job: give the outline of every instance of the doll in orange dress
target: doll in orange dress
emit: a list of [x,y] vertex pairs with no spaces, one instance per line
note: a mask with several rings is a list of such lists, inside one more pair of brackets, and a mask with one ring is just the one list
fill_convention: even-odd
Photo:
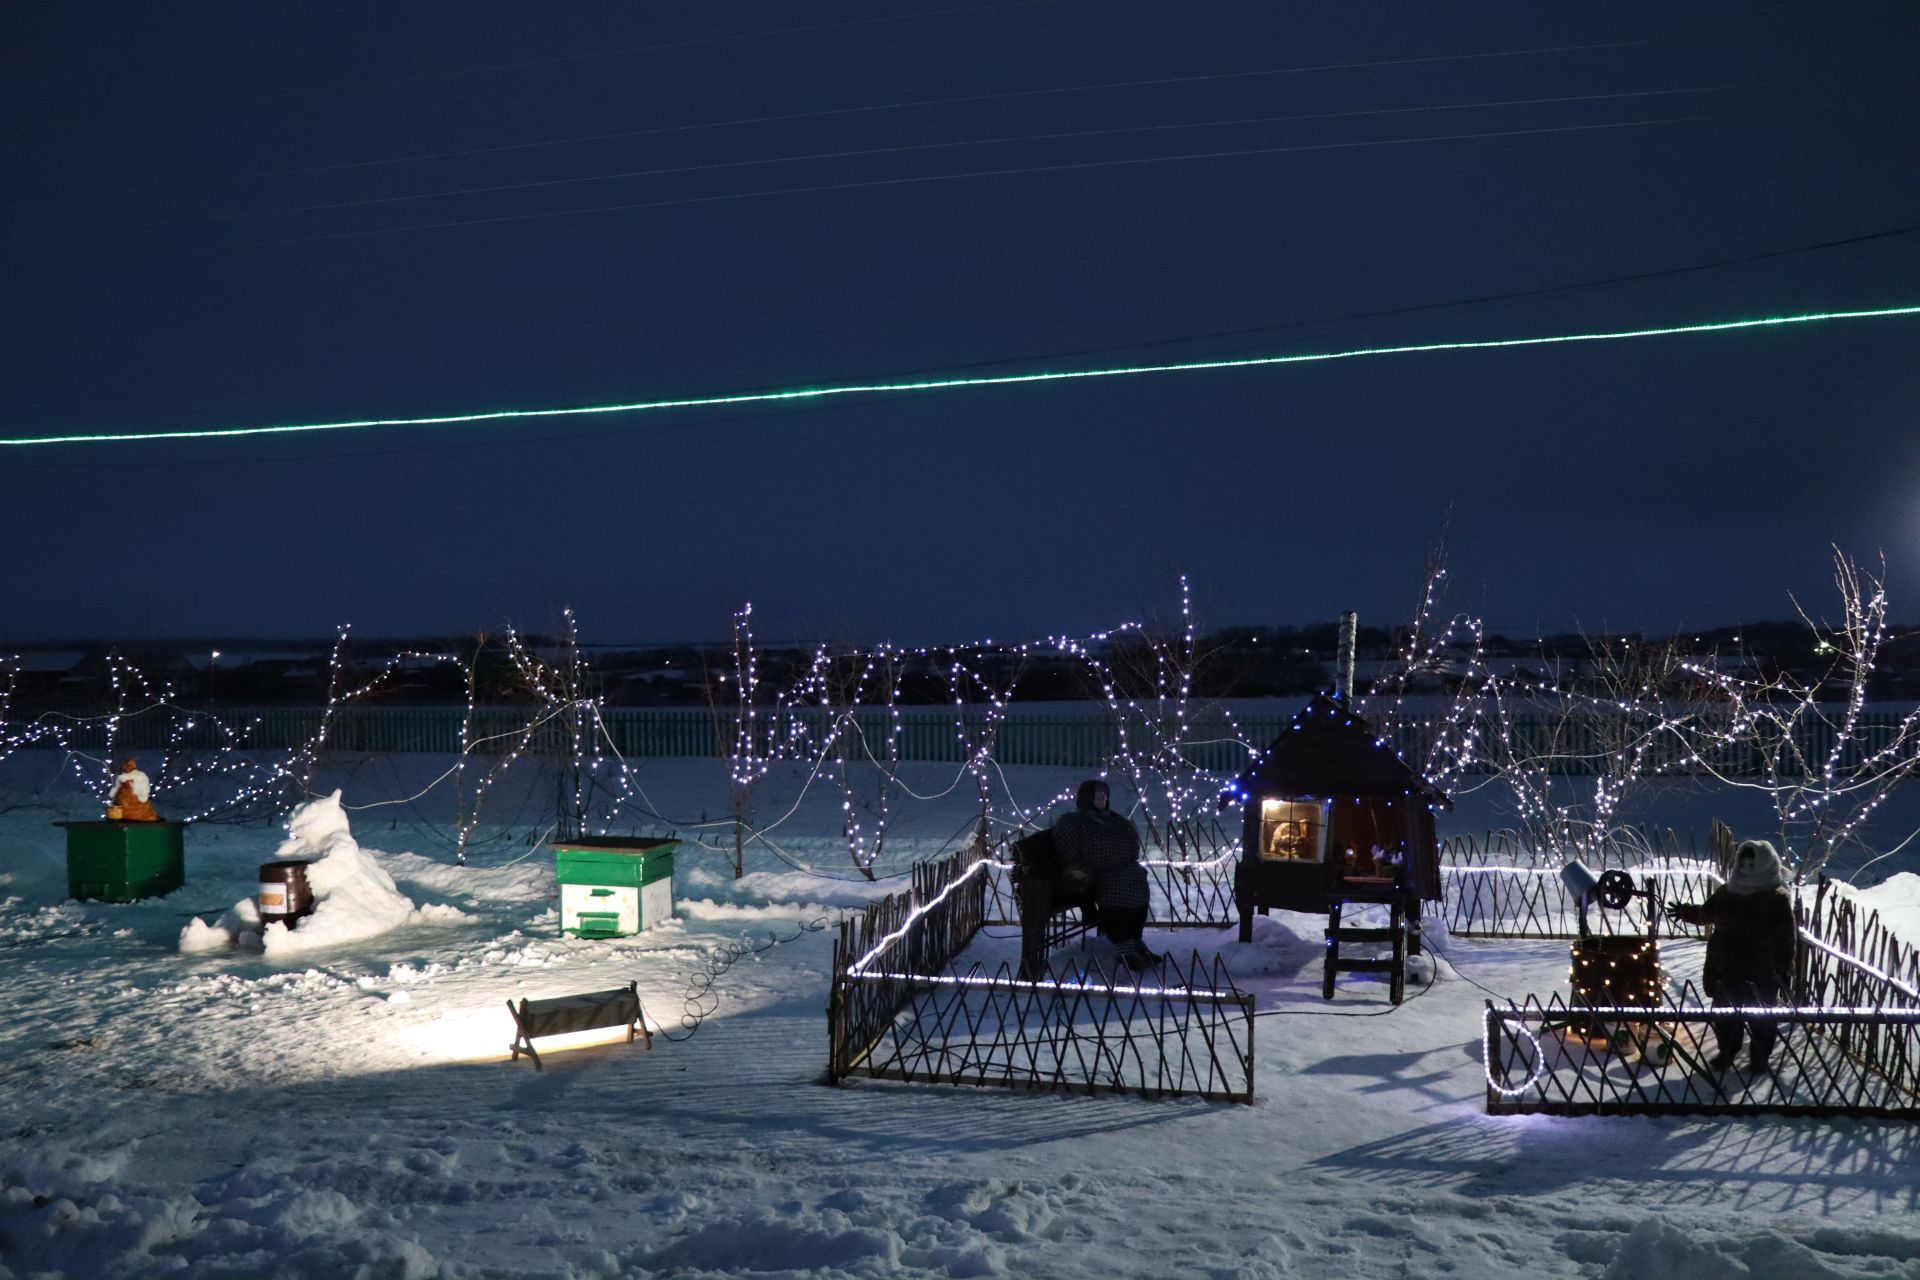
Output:
[[107,815],[110,820],[141,822],[158,822],[160,818],[149,801],[151,786],[149,777],[137,768],[137,759],[129,758],[122,762]]

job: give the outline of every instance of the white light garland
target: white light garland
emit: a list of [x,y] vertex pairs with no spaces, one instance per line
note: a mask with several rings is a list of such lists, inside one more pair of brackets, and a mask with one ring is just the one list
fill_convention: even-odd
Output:
[[1518,1097],[1539,1082],[1545,1073],[1545,1057],[1538,1039],[1528,1027],[1501,1020],[1502,1028],[1525,1038],[1532,1047],[1533,1066],[1528,1079],[1520,1086],[1514,1087],[1495,1080],[1492,1065],[1494,1057],[1493,1038],[1494,1010],[1488,1009],[1483,1015],[1483,1073],[1489,1089],[1507,1098]]

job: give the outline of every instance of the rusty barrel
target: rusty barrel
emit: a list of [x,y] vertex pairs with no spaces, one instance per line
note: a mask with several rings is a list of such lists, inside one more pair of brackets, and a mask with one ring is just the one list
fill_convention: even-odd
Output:
[[266,862],[260,868],[258,902],[263,927],[278,921],[291,927],[299,920],[312,912],[315,902],[305,874],[310,863],[300,860]]

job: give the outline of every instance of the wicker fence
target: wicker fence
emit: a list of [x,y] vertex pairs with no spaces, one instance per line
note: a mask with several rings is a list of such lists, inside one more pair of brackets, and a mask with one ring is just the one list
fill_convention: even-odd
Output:
[[[1568,939],[1579,935],[1581,911],[1559,874],[1568,857],[1561,851],[1538,849],[1521,834],[1504,830],[1477,837],[1465,834],[1442,842],[1441,863],[1445,918],[1449,934],[1462,937]],[[1653,883],[1661,901],[1702,901],[1721,881],[1713,863],[1689,840],[1683,844],[1672,832],[1634,832],[1631,839],[1607,845],[1597,854],[1587,856],[1592,871],[1626,870],[1638,884]],[[1636,896],[1625,908],[1611,909],[1589,904],[1586,916],[1589,931],[1603,934],[1645,933],[1651,900]],[[1661,928],[1678,936],[1702,937],[1701,928],[1663,919]]]
[[843,922],[836,945],[829,1008],[829,1081],[853,1077],[1086,1092],[1106,1091],[1252,1102],[1254,1001],[1235,988],[1222,962],[1193,959],[1164,977],[1117,979],[1094,964],[1052,970],[1037,980],[1019,980],[1004,963],[990,973],[978,965],[958,974],[950,967],[985,921],[994,861],[975,848],[938,863],[917,866],[911,890],[873,904],[860,918]]
[[1483,1031],[1489,1113],[1634,1114],[1679,1112],[1836,1114],[1920,1117],[1920,951],[1895,937],[1877,918],[1824,881],[1795,899],[1800,941],[1792,1004],[1746,1014],[1777,1025],[1781,1034],[1768,1072],[1711,1070],[1713,1023],[1725,1018],[1687,982],[1650,1007],[1604,1008],[1555,996],[1487,1007]]
[[[1236,847],[1223,852],[1193,860],[1144,859],[1150,892],[1149,925],[1158,928],[1228,928],[1239,921],[1234,896],[1234,880],[1240,858]],[[1013,926],[1020,924],[1019,907],[1010,882],[1011,866],[1003,861],[991,862],[987,869],[986,925]]]
[[1486,1110],[1491,1114],[1559,1114],[1770,1113],[1920,1117],[1920,1094],[1914,1090],[1914,1044],[1920,1032],[1920,1008],[1796,1006],[1761,1011],[1781,1032],[1769,1071],[1715,1071],[1706,1064],[1714,1051],[1712,1024],[1719,1016],[1688,986],[1667,1003],[1651,1008],[1593,1008],[1553,997],[1543,1004],[1531,996],[1518,1006],[1488,1003],[1485,1014]]

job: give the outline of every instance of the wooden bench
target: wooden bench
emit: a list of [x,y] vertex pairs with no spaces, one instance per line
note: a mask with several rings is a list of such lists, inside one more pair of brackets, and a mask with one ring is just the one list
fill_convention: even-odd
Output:
[[1043,829],[1009,845],[1013,868],[1010,879],[1021,925],[1020,979],[1032,981],[1046,975],[1046,954],[1053,948],[1098,928],[1098,910],[1091,881],[1078,891],[1062,882],[1062,868],[1050,830]]
[[537,1070],[541,1069],[540,1059],[532,1044],[532,1039],[569,1033],[626,1026],[628,1043],[632,1043],[637,1033],[645,1039],[646,1049],[651,1050],[651,1035],[646,1025],[644,1008],[637,993],[637,982],[630,982],[627,987],[535,1000],[508,1001],[508,1007],[515,1021],[517,1034],[512,1046],[512,1062],[524,1053],[532,1059]]

